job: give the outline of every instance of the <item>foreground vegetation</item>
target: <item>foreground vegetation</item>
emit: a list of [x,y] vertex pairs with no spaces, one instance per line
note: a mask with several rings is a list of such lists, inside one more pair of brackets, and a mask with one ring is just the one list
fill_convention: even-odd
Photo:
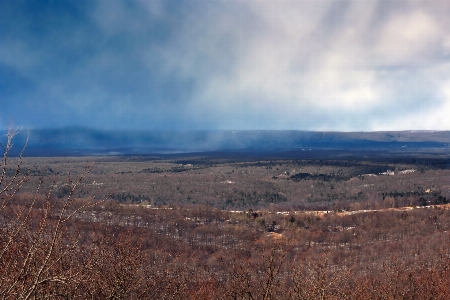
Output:
[[[66,176],[64,193],[58,194],[60,186],[57,176],[46,176],[38,181],[24,170],[22,159],[9,160],[7,156],[11,143],[6,143],[4,150],[0,182],[0,297],[4,299],[30,299],[53,298],[60,299],[280,299],[448,299],[450,295],[450,209],[446,203],[445,177],[438,177],[447,170],[424,170],[436,174],[435,185],[423,188],[420,194],[389,194],[380,191],[375,199],[354,199],[352,207],[337,207],[338,201],[330,202],[325,210],[298,210],[292,205],[283,207],[275,204],[233,211],[202,204],[176,203],[154,205],[148,201],[129,201],[105,200],[103,185],[97,195],[92,191],[87,195],[86,183],[93,187],[90,166],[78,170],[76,175]],[[319,187],[320,179],[283,180],[289,184],[306,184]],[[364,179],[347,179],[334,185],[356,182],[367,184],[367,180],[379,180],[385,185],[384,177],[376,178],[369,176]],[[414,180],[426,180],[420,172],[401,178],[414,186]],[[286,202],[291,201],[286,193]]]

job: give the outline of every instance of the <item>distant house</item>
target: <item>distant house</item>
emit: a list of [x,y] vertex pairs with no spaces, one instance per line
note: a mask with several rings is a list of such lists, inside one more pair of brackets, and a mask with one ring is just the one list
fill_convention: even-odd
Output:
[[395,172],[391,170],[388,170],[385,172],[380,173],[380,175],[389,175],[387,176],[391,175],[391,176],[395,175]]
[[407,170],[399,171],[399,174],[406,174],[415,172],[417,170],[411,169],[409,170]]

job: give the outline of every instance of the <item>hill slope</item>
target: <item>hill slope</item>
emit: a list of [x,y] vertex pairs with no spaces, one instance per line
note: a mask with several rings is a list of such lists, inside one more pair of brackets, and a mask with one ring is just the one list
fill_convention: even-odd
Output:
[[[300,131],[188,131],[184,132],[156,131],[135,131],[127,130],[119,131],[101,130],[82,128],[63,128],[61,129],[42,129],[30,130],[27,151],[27,156],[86,155],[110,155],[131,154],[136,155],[205,152],[219,152],[228,151],[251,152],[292,151],[314,149],[337,150],[372,150],[411,151],[431,149],[438,149],[445,152],[450,151],[450,131],[412,131],[390,132],[322,132]],[[27,132],[22,131],[16,140],[16,153],[24,142]]]

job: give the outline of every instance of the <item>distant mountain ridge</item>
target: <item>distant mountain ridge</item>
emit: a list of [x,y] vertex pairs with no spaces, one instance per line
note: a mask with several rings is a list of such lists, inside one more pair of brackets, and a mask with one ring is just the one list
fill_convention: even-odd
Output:
[[16,140],[15,147],[15,154],[23,143],[29,133],[29,138],[26,152],[28,156],[44,156],[113,155],[137,155],[226,151],[254,151],[258,152],[271,151],[287,151],[317,149],[356,150],[379,150],[384,149],[388,150],[427,149],[436,148],[450,151],[450,131],[406,131],[384,132],[326,132],[283,130],[261,130],[239,131],[226,130],[220,131],[155,131],[133,130],[103,130],[75,127],[70,128],[22,130]]

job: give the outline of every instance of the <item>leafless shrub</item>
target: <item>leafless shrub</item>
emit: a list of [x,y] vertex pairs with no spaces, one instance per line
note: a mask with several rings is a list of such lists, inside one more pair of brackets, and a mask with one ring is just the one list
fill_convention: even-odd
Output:
[[13,145],[13,138],[19,131],[10,129],[7,134],[7,142],[3,149],[3,155],[0,180],[0,197],[1,201],[0,212],[2,218],[0,244],[0,296],[5,299],[21,299],[40,298],[43,294],[56,296],[66,288],[72,282],[77,282],[83,272],[83,266],[75,259],[78,255],[79,247],[77,229],[69,231],[67,225],[74,215],[100,202],[94,198],[82,205],[74,206],[73,196],[75,191],[91,169],[87,165],[82,173],[75,182],[69,175],[68,181],[70,191],[67,197],[57,205],[52,204],[50,191],[42,195],[41,190],[43,179],[41,178],[30,203],[14,203],[20,189],[27,181],[27,173],[21,171],[23,149],[18,159],[13,174],[9,177],[7,171],[10,166],[8,155]]

